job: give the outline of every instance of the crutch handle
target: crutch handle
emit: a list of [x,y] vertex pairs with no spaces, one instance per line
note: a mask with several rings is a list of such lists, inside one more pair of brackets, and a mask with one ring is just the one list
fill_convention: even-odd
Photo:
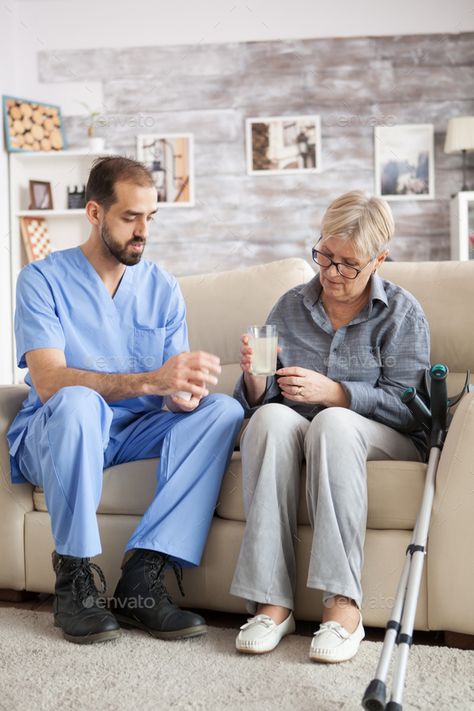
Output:
[[447,383],[448,368],[444,364],[438,363],[431,367],[430,371],[431,383],[431,411],[432,419],[431,446],[442,446],[447,427],[448,404]]
[[417,394],[415,387],[407,387],[401,396],[402,402],[407,405],[412,414],[427,432],[431,432],[432,420],[431,413],[425,404]]

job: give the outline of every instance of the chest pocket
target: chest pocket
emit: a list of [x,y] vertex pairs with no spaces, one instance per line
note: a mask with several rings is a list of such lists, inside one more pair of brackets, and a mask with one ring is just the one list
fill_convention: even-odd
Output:
[[161,367],[163,363],[163,358],[166,335],[166,327],[150,329],[140,328],[134,328],[134,339],[132,355],[133,362],[136,372],[150,371]]
[[359,345],[348,347],[338,354],[339,366],[340,371],[345,372],[345,378],[349,381],[361,381],[375,384],[380,376],[382,371],[382,365],[380,349],[377,347]]

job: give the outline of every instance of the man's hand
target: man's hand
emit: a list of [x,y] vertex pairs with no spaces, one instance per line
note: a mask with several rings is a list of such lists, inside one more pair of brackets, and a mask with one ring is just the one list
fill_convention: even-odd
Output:
[[[220,374],[221,370],[219,357],[200,351],[190,353],[186,352],[173,356],[165,362],[161,368],[148,374],[147,390],[149,395],[173,396],[170,400],[180,407],[182,411],[192,411],[203,397],[209,394],[206,384],[216,385],[218,380],[213,373]],[[192,398],[188,401],[175,395],[180,391],[191,392]],[[197,399],[197,403],[192,402]]]
[[349,402],[347,396],[343,388],[340,384],[321,374],[304,368],[296,367],[288,367],[280,369],[276,372],[278,384],[284,397],[291,401],[309,404],[318,404],[328,406],[332,406],[349,407]]
[[219,357],[204,352],[182,353],[172,357],[158,370],[134,373],[113,373],[86,371],[68,367],[64,352],[58,349],[46,349],[34,349],[26,353],[26,360],[34,386],[43,404],[60,389],[69,386],[83,386],[93,389],[109,402],[150,395],[172,396],[181,391],[191,392],[192,399],[188,401],[177,399],[174,405],[172,399],[168,398],[172,410],[179,407],[179,411],[192,411],[199,403],[200,399],[208,394],[207,384],[217,384],[217,379],[213,373],[217,374],[221,372]]
[[196,409],[200,402],[201,398],[195,397],[194,396],[189,399],[184,399],[176,395],[171,395],[165,397],[165,403],[168,409],[173,412],[191,412]]

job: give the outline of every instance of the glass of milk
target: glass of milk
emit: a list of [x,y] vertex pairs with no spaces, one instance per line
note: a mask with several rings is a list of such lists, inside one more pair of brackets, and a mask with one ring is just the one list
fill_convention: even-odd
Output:
[[277,362],[277,350],[278,336],[276,326],[268,324],[261,326],[252,325],[248,327],[249,345],[253,349],[251,374],[261,376],[270,376],[275,374]]

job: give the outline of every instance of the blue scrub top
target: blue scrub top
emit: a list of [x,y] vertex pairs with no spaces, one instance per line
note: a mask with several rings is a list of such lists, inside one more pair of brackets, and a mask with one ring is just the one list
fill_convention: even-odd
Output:
[[[155,370],[173,355],[189,350],[184,299],[175,278],[152,262],[142,261],[133,266],[127,266],[113,299],[97,273],[80,248],[75,248],[54,252],[44,260],[33,262],[21,270],[17,284],[17,301],[15,317],[15,331],[18,367],[26,369],[25,353],[38,348],[55,348],[64,351],[68,367],[104,373],[129,373]],[[14,458],[25,434],[29,418],[42,405],[28,372],[24,380],[31,388],[7,435],[10,449],[12,481],[18,483],[25,481]],[[124,423],[139,414],[162,408],[163,400],[162,396],[144,396],[110,403],[124,418]]]

